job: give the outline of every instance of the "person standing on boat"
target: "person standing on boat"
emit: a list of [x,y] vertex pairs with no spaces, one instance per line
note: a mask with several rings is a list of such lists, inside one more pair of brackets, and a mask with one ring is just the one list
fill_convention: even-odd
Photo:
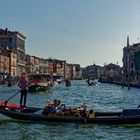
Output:
[[87,82],[90,87],[92,84],[92,83],[89,78],[86,82]]
[[65,80],[66,84],[67,87],[72,85],[71,84],[71,83],[69,79],[67,79]]
[[22,72],[20,79],[18,83],[19,88],[20,86],[21,91],[20,104],[21,107],[26,107],[26,101],[28,89],[29,82],[27,76],[28,75],[24,72],[23,74]]

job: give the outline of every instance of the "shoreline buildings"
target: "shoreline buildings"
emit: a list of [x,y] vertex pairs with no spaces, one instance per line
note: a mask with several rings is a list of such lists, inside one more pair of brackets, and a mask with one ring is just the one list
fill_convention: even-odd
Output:
[[129,43],[129,37],[127,37],[127,46],[123,48],[123,68],[124,82],[127,84],[133,83],[137,84],[135,83],[140,83],[140,43],[136,43],[131,45]]
[[7,79],[4,77],[7,77],[9,75],[13,77],[18,77],[20,76],[22,72],[33,73],[49,73],[53,75],[58,75],[64,78],[73,79],[81,79],[82,74],[81,73],[81,69],[79,64],[67,64],[65,60],[50,59],[40,58],[36,56],[32,56],[28,54],[25,53],[25,43],[26,37],[21,33],[17,31],[9,31],[8,28],[4,28],[6,29],[0,29],[0,77],[3,77],[1,79]]
[[140,43],[136,43],[131,45],[129,43],[129,37],[127,37],[127,44],[123,49],[123,65],[122,69],[119,65],[116,65],[111,63],[103,67],[94,64],[86,67],[85,68],[81,68],[79,64],[69,64],[64,60],[53,59],[45,58],[40,58],[36,56],[32,56],[28,54],[26,54],[25,48],[25,44],[26,38],[23,34],[17,31],[10,31],[6,28],[4,29],[0,29],[0,82],[8,76],[16,77],[20,76],[22,72],[33,73],[49,73],[52,75],[57,75],[63,78],[64,79],[87,79],[91,78],[98,79],[102,80],[106,82],[112,82],[128,84],[133,83],[140,83]]
[[[25,71],[25,41],[26,37],[22,34],[20,32],[14,31],[9,31],[7,27],[6,29],[0,29],[0,47],[4,49],[4,48],[8,50],[12,51],[13,55],[13,56],[12,60],[16,59],[13,57],[16,56],[17,57],[16,61],[17,60],[16,64],[13,64],[12,63],[12,67],[14,67],[16,65],[15,76],[20,76],[21,74],[21,72]],[[10,74],[12,74],[11,72]],[[15,52],[15,55],[14,54]]]

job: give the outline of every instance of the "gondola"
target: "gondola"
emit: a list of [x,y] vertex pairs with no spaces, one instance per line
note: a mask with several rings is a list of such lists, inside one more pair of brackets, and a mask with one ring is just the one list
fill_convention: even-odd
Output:
[[94,118],[75,116],[61,116],[54,114],[48,115],[44,115],[42,114],[43,108],[30,107],[24,108],[20,108],[20,106],[13,104],[11,104],[7,103],[5,107],[5,105],[4,102],[0,102],[0,112],[1,114],[11,118],[19,120],[23,120],[37,122],[45,122],[43,123],[50,122],[64,122],[83,123],[102,124],[136,124],[140,123],[140,110],[138,109],[126,109],[120,112],[95,112],[95,116]]

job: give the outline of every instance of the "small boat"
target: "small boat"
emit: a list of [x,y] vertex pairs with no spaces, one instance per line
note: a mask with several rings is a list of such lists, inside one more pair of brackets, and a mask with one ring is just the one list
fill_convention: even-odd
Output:
[[55,74],[53,76],[53,80],[55,85],[61,84],[63,81],[63,77]]
[[89,86],[99,85],[100,83],[98,79],[91,80],[89,79],[85,81],[87,82]]
[[66,79],[65,82],[66,87],[72,86],[71,85],[71,83],[69,79]]
[[140,88],[140,83],[130,83],[129,86],[132,87]]
[[51,75],[47,73],[31,73],[33,74],[28,74],[29,82],[30,83],[29,86],[29,92],[44,91],[48,90],[53,84]]
[[78,116],[78,115],[65,116],[53,114],[48,115],[44,115],[42,114],[43,110],[43,108],[27,107],[29,108],[20,108],[20,106],[15,104],[11,104],[7,103],[6,106],[4,102],[0,102],[0,113],[6,116],[14,119],[35,122],[45,122],[43,123],[52,122],[66,122],[83,123],[102,124],[136,124],[140,123],[140,110],[138,109],[124,109],[123,111],[119,112],[95,112],[95,116],[93,118],[87,117]]

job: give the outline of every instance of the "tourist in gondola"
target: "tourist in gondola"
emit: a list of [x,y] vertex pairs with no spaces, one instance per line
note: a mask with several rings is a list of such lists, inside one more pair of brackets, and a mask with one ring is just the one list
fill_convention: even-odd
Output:
[[53,102],[49,101],[47,101],[47,105],[46,105],[45,109],[44,109],[42,114],[47,115],[50,113],[57,113],[60,109],[61,101],[56,99],[54,99]]

